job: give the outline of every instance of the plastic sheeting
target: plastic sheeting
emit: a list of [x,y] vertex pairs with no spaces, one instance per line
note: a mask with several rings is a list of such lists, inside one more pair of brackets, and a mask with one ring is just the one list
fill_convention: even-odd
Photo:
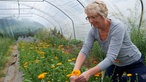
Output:
[[[28,19],[41,23],[43,26],[49,30],[51,28],[55,28],[59,30],[64,36],[73,38],[78,39],[84,40],[91,26],[88,21],[85,20],[86,15],[84,13],[84,6],[85,6],[90,2],[93,0],[0,0],[0,18],[12,18],[18,20]],[[130,14],[131,15],[132,10],[135,10],[135,7],[139,8],[136,11],[138,15],[139,16],[140,16],[141,8],[140,1],[138,0],[103,0],[107,5],[109,9],[109,18],[121,17],[118,15],[125,15],[127,18]],[[146,1],[144,0],[144,4]]]

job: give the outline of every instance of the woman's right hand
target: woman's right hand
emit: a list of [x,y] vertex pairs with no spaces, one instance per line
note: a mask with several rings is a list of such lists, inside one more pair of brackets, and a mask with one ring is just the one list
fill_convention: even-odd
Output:
[[79,77],[77,76],[71,76],[70,78],[70,82],[75,82],[75,80]]

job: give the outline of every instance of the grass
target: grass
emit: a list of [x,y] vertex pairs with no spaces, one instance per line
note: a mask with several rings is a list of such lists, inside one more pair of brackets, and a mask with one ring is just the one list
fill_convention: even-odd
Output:
[[14,42],[14,40],[9,38],[4,38],[0,37],[1,41],[0,39],[0,46],[1,44],[0,49],[0,77],[3,77],[4,75],[3,71],[2,71],[5,67],[6,62],[7,62],[9,57],[11,53],[11,48],[10,47]]

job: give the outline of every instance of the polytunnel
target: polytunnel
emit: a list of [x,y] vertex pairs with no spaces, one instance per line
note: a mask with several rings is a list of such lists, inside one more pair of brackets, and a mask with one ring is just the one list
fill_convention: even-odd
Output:
[[[73,66],[75,65],[76,58],[82,47],[82,45],[87,38],[89,32],[92,26],[86,18],[87,17],[84,10],[85,7],[94,0],[0,0],[0,60],[0,82],[70,82],[68,77],[72,75]],[[107,18],[112,19],[117,19],[121,21],[128,26],[128,31],[134,44],[138,47],[142,54],[146,54],[145,48],[146,40],[146,13],[146,0],[102,0],[107,6],[108,10],[108,14]],[[92,53],[88,53],[92,56],[85,62],[85,64],[81,70],[82,72],[90,68],[95,65],[101,61],[106,57],[102,50],[103,46],[95,42],[93,47],[91,49]],[[100,72],[89,79],[89,82],[104,82],[103,78],[106,79],[105,82],[109,82],[109,78],[104,77],[105,70]],[[145,64],[146,64],[146,57],[143,55]],[[77,74],[81,71],[77,71],[76,70]],[[129,80],[126,82],[130,82]]]
[[[2,19],[8,19],[9,21],[12,19],[24,21],[23,20],[27,21],[28,19],[29,20],[37,22],[41,24],[39,27],[39,24],[36,28],[41,27],[48,28],[46,29],[55,28],[58,30],[64,35],[67,37],[70,37],[79,39],[84,40],[85,37],[90,27],[90,25],[87,20],[85,20],[86,15],[84,13],[84,6],[85,6],[90,2],[93,0],[68,0],[70,1],[62,0],[58,0],[60,1],[54,0],[1,0],[0,2],[1,6],[0,11],[1,12],[0,17]],[[112,15],[119,13],[119,14],[128,13],[125,15],[129,16],[131,14],[129,13],[131,10],[131,13],[136,6],[137,6],[137,12],[138,16],[140,16],[142,11],[141,12],[142,7],[140,6],[142,6],[141,1],[143,0],[139,0],[131,1],[132,0],[124,1],[118,1],[108,0],[104,0],[107,4],[109,7],[110,14],[109,17],[114,16]],[[9,32],[7,32],[11,35],[14,35],[14,33],[17,29],[18,32],[18,28],[16,29],[15,28],[10,26],[7,30],[9,30]],[[23,29],[28,29],[26,25],[26,28],[24,25]],[[129,4],[132,6],[126,6],[130,3],[128,2],[133,2]],[[8,23],[4,22],[3,25]],[[10,24],[12,23],[8,22],[9,25],[12,25]],[[118,8],[120,9],[118,12]],[[138,20],[140,20],[140,17],[139,18]],[[146,1],[142,2],[145,3],[145,2]],[[31,29],[28,30],[31,31]],[[32,29],[35,29],[35,27],[34,28]],[[17,25],[16,23],[15,25]],[[21,29],[20,27],[19,29]],[[83,29],[84,27],[84,31]],[[144,13],[143,14],[144,16]]]

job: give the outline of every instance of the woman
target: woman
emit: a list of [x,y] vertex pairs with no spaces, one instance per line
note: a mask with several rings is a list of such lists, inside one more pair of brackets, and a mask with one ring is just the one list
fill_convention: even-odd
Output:
[[[126,81],[122,76],[123,72],[124,72],[132,74],[131,81],[131,82],[135,82],[136,78],[138,77],[139,82],[146,82],[146,69],[142,60],[142,56],[141,53],[135,45],[131,42],[129,34],[126,27],[122,22],[115,20],[109,19],[107,18],[108,12],[108,10],[104,2],[99,0],[97,0],[89,4],[85,7],[85,12],[87,16],[86,19],[90,22],[93,27],[89,32],[88,37],[83,46],[79,54],[78,55],[75,66],[73,70],[73,71],[77,70],[81,70],[80,69],[86,58],[94,42],[94,41],[98,41],[99,45],[100,45],[102,50],[106,53],[106,56],[104,60],[94,67],[84,72],[79,76],[71,76],[70,79],[71,82],[87,82],[91,76],[103,70],[106,70],[106,74],[109,76],[112,76],[112,81],[110,82],[119,82],[117,81],[117,77],[119,78],[120,82],[126,82]],[[139,75],[136,77],[135,73]],[[117,75],[118,73],[118,77]]]

